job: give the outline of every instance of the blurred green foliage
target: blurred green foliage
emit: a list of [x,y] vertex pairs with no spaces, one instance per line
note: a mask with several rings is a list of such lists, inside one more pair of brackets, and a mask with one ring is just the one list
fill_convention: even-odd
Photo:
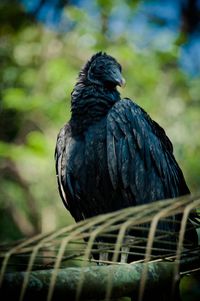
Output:
[[[76,81],[77,74],[81,67],[94,52],[101,50],[105,51],[117,58],[123,67],[123,74],[127,82],[126,88],[121,92],[122,96],[130,97],[140,105],[158,122],[165,128],[174,145],[175,155],[183,171],[191,191],[195,194],[200,188],[200,128],[199,124],[200,116],[200,89],[199,78],[191,78],[182,72],[177,65],[177,60],[180,54],[179,45],[175,44],[167,52],[143,49],[139,49],[133,44],[130,36],[125,32],[117,37],[110,37],[106,31],[108,24],[107,17],[118,3],[113,1],[97,1],[102,17],[99,24],[90,17],[85,10],[72,6],[67,5],[64,12],[73,23],[72,28],[64,33],[58,33],[45,27],[27,15],[16,0],[11,6],[9,2],[3,1],[0,7],[0,15],[5,15],[1,22],[0,31],[0,56],[2,64],[0,71],[1,90],[0,111],[0,240],[7,240],[19,238],[37,233],[41,231],[48,231],[73,222],[71,217],[65,209],[58,194],[54,166],[54,149],[58,131],[70,117],[70,94]],[[130,4],[129,8],[134,12],[135,6]]]

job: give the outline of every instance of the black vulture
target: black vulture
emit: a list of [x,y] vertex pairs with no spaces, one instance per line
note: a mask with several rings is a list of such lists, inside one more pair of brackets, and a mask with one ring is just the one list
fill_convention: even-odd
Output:
[[[190,193],[182,172],[173,154],[173,147],[163,128],[157,123],[135,102],[127,98],[121,99],[116,86],[123,86],[125,82],[123,78],[121,65],[113,57],[99,51],[87,62],[80,72],[77,81],[71,95],[71,119],[61,130],[58,136],[55,154],[57,176],[59,191],[65,206],[70,212],[76,222],[101,214],[132,206],[150,203],[154,201],[181,196]],[[196,231],[193,227],[189,235],[191,242],[196,244],[197,237]],[[166,223],[160,226],[173,231]]]

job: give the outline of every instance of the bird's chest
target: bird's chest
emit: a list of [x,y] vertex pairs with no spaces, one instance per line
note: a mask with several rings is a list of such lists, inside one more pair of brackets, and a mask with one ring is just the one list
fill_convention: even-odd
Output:
[[[98,182],[104,175],[107,169],[107,157],[106,134],[106,125],[104,120],[94,125],[89,127],[85,132],[80,135],[70,138],[66,146],[66,159],[67,172],[71,173],[76,181],[80,183],[80,185],[86,187],[89,183],[95,187]],[[92,178],[94,183],[90,183]],[[86,188],[81,187],[83,191]]]
[[111,202],[112,194],[112,186],[109,175],[107,157],[107,138],[106,123],[104,119],[102,121],[92,126],[82,135],[71,138],[71,142],[69,144],[67,158],[67,173],[69,176],[74,195],[73,200],[81,209],[85,217],[91,217],[91,212],[95,214],[99,214],[111,211],[109,203]]

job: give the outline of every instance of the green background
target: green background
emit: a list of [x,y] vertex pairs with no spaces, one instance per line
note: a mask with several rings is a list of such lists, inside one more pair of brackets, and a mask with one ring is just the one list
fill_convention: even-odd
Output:
[[[60,32],[45,26],[25,11],[18,1],[2,1],[0,7],[1,24],[0,29],[0,56],[1,60],[0,77],[1,86],[0,113],[0,241],[6,241],[28,236],[41,232],[50,231],[73,222],[71,217],[65,209],[58,194],[54,164],[54,150],[58,131],[70,117],[70,94],[76,81],[79,70],[92,54],[100,50],[105,51],[115,57],[121,64],[123,68],[123,74],[127,83],[125,89],[121,90],[122,97],[129,97],[137,102],[141,106],[165,129],[167,134],[173,142],[175,155],[182,169],[192,193],[198,193],[200,185],[200,101],[199,97],[200,91],[199,77],[192,77],[185,72],[181,70],[177,62],[180,56],[180,48],[186,39],[183,32],[178,34],[176,39],[168,50],[157,50],[153,47],[140,49],[134,44],[131,36],[125,29],[117,36],[111,36],[108,30],[110,18],[120,2],[116,1],[96,1],[100,16],[100,21],[96,21],[86,9],[67,4],[64,8],[64,12],[72,25],[66,32]],[[134,6],[131,1],[126,1],[130,15],[134,16],[137,10],[137,1]],[[163,40],[167,32],[163,31]]]

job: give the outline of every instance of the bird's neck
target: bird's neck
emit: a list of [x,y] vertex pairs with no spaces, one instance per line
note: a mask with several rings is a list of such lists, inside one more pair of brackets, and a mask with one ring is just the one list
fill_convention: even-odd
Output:
[[71,102],[71,113],[72,111],[71,123],[76,127],[80,128],[84,130],[86,128],[90,125],[96,122],[106,115],[110,109],[116,102],[120,100],[120,96],[119,92],[115,89],[110,90],[102,86],[93,84],[87,85],[83,83],[77,83],[72,93]]

